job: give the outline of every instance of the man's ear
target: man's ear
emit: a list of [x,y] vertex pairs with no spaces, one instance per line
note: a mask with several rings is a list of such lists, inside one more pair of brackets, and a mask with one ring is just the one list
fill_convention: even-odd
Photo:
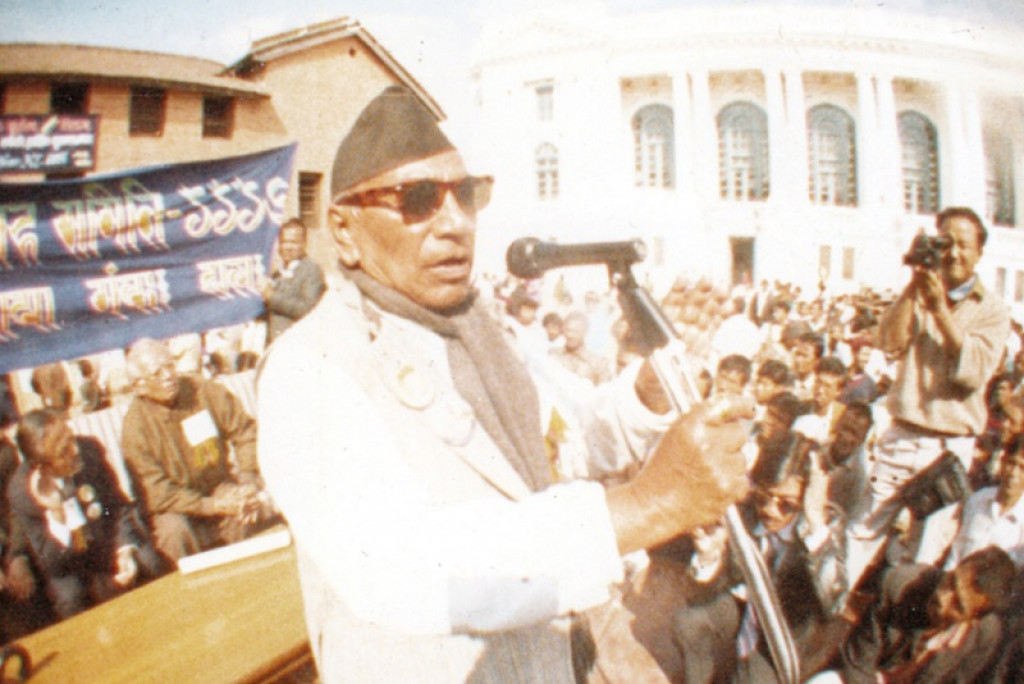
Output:
[[358,267],[360,259],[360,253],[352,232],[354,207],[341,207],[336,205],[329,208],[327,217],[332,236],[337,246],[339,257],[343,264],[350,269]]

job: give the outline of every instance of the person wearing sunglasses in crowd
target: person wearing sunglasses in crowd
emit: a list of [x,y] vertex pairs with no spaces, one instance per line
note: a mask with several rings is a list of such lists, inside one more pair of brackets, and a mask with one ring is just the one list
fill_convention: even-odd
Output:
[[603,603],[623,572],[622,555],[662,543],[688,529],[715,521],[746,486],[741,457],[742,429],[702,406],[676,421],[651,369],[638,364],[607,385],[605,412],[590,411],[596,430],[587,441],[590,453],[632,449],[649,458],[632,481],[607,489],[591,481],[556,482],[543,444],[554,415],[541,412],[543,387],[535,384],[486,302],[477,298],[472,279],[477,214],[488,202],[493,179],[472,175],[431,114],[408,89],[392,85],[367,104],[338,148],[332,179],[328,223],[340,256],[341,275],[311,312],[282,335],[267,354],[259,382],[259,462],[269,488],[293,530],[310,639],[322,681],[573,682],[583,660],[570,649],[585,628],[569,616]]
[[[793,636],[803,671],[815,669],[820,657],[839,644],[827,644],[825,626],[832,621],[847,592],[844,559],[844,529],[842,517],[829,515],[823,477],[814,455],[815,444],[796,432],[786,432],[765,443],[751,474],[751,491],[742,512],[746,514],[748,527],[773,580],[784,617]],[[747,601],[748,591],[739,568],[732,559],[729,543],[722,525],[703,528],[694,536],[696,551],[691,561],[690,572],[702,589],[703,599],[679,611],[673,621],[673,637],[683,659],[684,681],[691,684],[737,680],[755,682],[776,681],[775,675],[756,612]]]

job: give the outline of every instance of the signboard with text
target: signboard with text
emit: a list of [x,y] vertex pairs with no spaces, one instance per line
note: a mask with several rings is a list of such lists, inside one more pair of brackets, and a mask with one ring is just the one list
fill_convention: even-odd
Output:
[[95,167],[98,124],[98,115],[78,115],[48,114],[44,115],[0,115],[0,173],[26,172],[45,173],[61,173],[89,171]]
[[295,144],[256,154],[200,163],[154,167],[78,179],[29,184],[0,184],[0,373],[129,345],[142,336],[161,338],[252,320],[264,308],[259,288],[284,214]]

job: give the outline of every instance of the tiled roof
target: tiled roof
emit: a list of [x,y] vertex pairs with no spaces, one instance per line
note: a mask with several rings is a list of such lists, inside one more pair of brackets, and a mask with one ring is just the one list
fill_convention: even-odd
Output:
[[226,74],[223,64],[210,60],[160,53],[102,47],[62,44],[0,44],[0,81],[20,80],[37,78],[66,81],[110,82],[175,88],[213,94],[232,95],[244,97],[268,97],[259,84]]

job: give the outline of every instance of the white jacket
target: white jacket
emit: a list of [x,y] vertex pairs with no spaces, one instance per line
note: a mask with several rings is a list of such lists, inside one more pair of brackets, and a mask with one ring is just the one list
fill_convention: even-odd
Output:
[[[557,484],[540,493],[531,493],[479,424],[452,384],[444,341],[434,333],[404,319],[368,311],[356,287],[346,281],[328,290],[320,304],[271,346],[259,380],[259,461],[267,486],[289,522],[296,544],[310,638],[323,681],[409,682],[514,681],[573,682],[565,616],[602,603],[623,571],[602,487],[589,481]],[[593,425],[581,432],[601,462],[616,462],[607,452],[649,447],[669,421],[641,410],[628,377],[623,377],[618,400],[599,399]],[[636,430],[622,431],[623,420],[635,423]]]

